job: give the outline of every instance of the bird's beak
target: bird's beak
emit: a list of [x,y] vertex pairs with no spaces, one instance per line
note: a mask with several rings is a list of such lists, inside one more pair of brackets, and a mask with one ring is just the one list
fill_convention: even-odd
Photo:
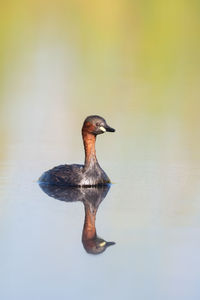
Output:
[[106,242],[106,247],[108,247],[116,244],[114,243],[116,242]]
[[110,126],[106,125],[105,128],[107,132],[115,132],[115,129],[111,128]]

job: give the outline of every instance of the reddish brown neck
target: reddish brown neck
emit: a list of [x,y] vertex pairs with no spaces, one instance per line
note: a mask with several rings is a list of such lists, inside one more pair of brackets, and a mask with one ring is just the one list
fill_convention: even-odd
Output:
[[84,146],[85,152],[85,167],[89,167],[90,165],[95,163],[97,162],[95,146],[96,138],[96,136],[84,130],[82,132]]
[[83,230],[82,236],[82,240],[86,242],[95,238],[96,236],[95,220],[96,218],[96,210],[91,209],[89,205],[85,204],[85,218]]

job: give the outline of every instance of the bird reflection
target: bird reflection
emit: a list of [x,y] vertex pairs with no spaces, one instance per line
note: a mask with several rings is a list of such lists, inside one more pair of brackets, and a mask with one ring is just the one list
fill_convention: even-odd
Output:
[[85,188],[69,187],[60,186],[46,185],[40,184],[41,189],[49,196],[62,201],[69,202],[81,201],[84,205],[85,211],[85,217],[83,229],[82,234],[82,243],[86,251],[91,254],[99,254],[105,251],[107,247],[115,244],[115,242],[108,242],[98,236],[96,230],[95,222],[96,218],[96,214],[99,206],[106,196],[110,188],[109,184],[106,186]]

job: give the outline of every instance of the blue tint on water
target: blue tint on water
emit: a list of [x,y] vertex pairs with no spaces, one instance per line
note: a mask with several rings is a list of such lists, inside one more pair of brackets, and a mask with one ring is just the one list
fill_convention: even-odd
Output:
[[[98,202],[88,195],[89,191],[84,190],[78,191],[75,197],[78,201],[74,201],[73,194],[67,194],[69,202],[65,201],[66,191],[48,191],[44,193],[38,185],[37,179],[43,170],[42,163],[35,159],[31,160],[21,157],[1,166],[1,225],[0,229],[1,241],[0,253],[1,267],[0,275],[1,279],[0,295],[2,300],[73,299],[129,299],[176,300],[199,299],[200,253],[200,217],[199,182],[200,170],[192,165],[183,165],[141,161],[130,161],[126,164],[121,159],[117,163],[105,162],[105,169],[115,182],[110,189],[101,195]],[[116,244],[108,248],[99,255],[94,255],[87,253],[88,245],[83,243],[83,232],[85,216],[84,201],[86,205],[96,216],[96,225],[97,237],[104,241],[114,241]],[[55,197],[65,197],[59,201]],[[50,164],[54,165],[53,160]]]

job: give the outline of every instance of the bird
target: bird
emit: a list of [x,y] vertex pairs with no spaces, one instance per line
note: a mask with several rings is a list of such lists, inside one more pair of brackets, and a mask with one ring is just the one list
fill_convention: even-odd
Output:
[[83,123],[82,130],[82,135],[85,153],[85,160],[84,165],[76,164],[70,164],[60,165],[53,168],[43,173],[39,179],[39,183],[42,184],[62,186],[81,187],[101,186],[111,184],[111,182],[108,176],[100,166],[97,159],[96,155],[95,144],[97,136],[106,132],[115,132],[115,129],[109,126],[105,120],[105,119],[97,115],[91,115],[86,118]]
[[[115,242],[111,241],[107,241],[97,235],[96,226],[95,224],[97,211],[100,205],[106,196],[110,188],[110,185],[106,185],[97,187],[91,187],[86,189],[81,187],[58,186],[52,185],[48,185],[40,184],[40,188],[49,196],[58,200],[63,201],[67,203],[73,203],[79,201],[83,203],[85,211],[85,216],[82,233],[82,242],[83,246],[87,253],[97,255],[95,254],[100,254],[104,252],[109,246],[115,245]],[[70,228],[67,229],[70,230]]]

